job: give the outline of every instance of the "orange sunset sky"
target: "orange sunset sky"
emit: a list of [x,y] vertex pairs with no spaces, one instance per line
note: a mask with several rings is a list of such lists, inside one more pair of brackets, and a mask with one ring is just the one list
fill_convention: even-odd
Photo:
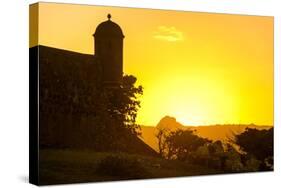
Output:
[[[107,20],[106,15],[110,13],[113,21],[120,25],[125,36],[124,41],[124,73],[135,75],[138,79],[138,83],[144,87],[144,95],[140,98],[141,105],[136,122],[143,125],[156,125],[160,119],[166,115],[172,116],[185,125],[196,125],[238,123],[244,124],[253,123],[261,125],[273,125],[273,17],[257,16],[249,16],[190,12],[111,7],[47,3],[39,3],[39,44],[89,54],[94,54],[94,41],[92,36],[98,24]],[[30,46],[38,45],[31,37]]]

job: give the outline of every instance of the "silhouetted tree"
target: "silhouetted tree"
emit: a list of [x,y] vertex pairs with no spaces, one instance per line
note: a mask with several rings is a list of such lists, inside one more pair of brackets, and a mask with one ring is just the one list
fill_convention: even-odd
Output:
[[246,130],[242,133],[234,136],[233,142],[238,145],[241,149],[243,151],[250,155],[253,155],[254,157],[262,162],[261,166],[261,170],[266,170],[273,167],[273,128],[272,128],[268,130],[259,130],[251,128],[246,128]]
[[114,119],[115,122],[128,130],[132,133],[135,134],[139,134],[140,126],[136,124],[136,122],[137,112],[140,107],[140,102],[137,98],[143,94],[143,87],[141,86],[135,86],[136,81],[137,81],[136,77],[135,77],[131,75],[125,75],[123,78],[123,84],[118,88],[105,90],[105,93],[108,100],[107,109],[108,114],[109,113],[110,117]]
[[211,141],[207,139],[199,137],[200,136],[195,135],[193,130],[178,130],[172,132],[167,136],[165,141],[167,145],[167,158],[171,159],[172,158],[174,157],[180,160],[185,160],[191,152],[195,151],[198,148]]
[[158,141],[158,147],[160,156],[165,157],[165,152],[167,148],[166,138],[168,135],[168,130],[164,128],[157,128],[157,132],[156,135],[155,135]]
[[126,148],[126,143],[129,137],[134,135],[138,135],[140,130],[140,126],[136,124],[137,112],[140,106],[140,102],[138,98],[143,92],[142,86],[135,86],[136,80],[137,80],[134,76],[130,75],[125,75],[123,78],[123,85],[116,87],[104,87],[100,93],[91,96],[93,99],[93,105],[88,107],[92,110],[95,115],[92,122],[93,122],[92,127],[88,129],[85,129],[83,135],[85,135],[85,132],[90,132],[92,139],[92,143],[96,149],[101,150],[118,150],[121,148]]

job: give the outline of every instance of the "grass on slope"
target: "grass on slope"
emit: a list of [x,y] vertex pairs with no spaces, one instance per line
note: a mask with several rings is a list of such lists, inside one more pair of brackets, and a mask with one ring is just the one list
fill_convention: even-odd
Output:
[[158,178],[186,176],[222,173],[219,171],[196,165],[189,164],[179,161],[171,161],[160,158],[129,154],[125,153],[96,152],[85,150],[79,151],[77,150],[42,149],[40,152],[40,167],[39,171],[40,183],[42,185],[53,184],[76,183],[84,182],[105,181],[136,179]]

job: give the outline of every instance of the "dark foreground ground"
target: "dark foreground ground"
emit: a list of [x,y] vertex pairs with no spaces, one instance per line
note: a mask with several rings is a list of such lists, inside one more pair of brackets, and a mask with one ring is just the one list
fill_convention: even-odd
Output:
[[110,181],[136,179],[141,179],[158,178],[171,177],[188,176],[201,175],[223,173],[220,171],[178,161],[169,161],[164,159],[124,153],[114,153],[96,152],[84,150],[82,151],[74,150],[42,149],[40,152],[40,167],[39,171],[40,183],[42,185],[54,184],[77,183],[85,182]]

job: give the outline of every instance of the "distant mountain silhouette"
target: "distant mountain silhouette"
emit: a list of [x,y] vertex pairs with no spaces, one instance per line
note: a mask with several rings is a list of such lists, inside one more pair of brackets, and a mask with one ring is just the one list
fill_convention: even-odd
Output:
[[156,127],[160,129],[167,129],[172,131],[174,130],[183,128],[183,125],[176,121],[176,118],[170,116],[166,116],[162,118],[159,122]]
[[273,126],[265,125],[257,125],[251,124],[247,125],[245,124],[241,125],[231,124],[216,125],[190,126],[186,126],[176,121],[176,118],[168,116],[163,117],[156,126],[157,127],[151,126],[142,126],[142,134],[141,139],[145,142],[155,150],[158,151],[158,149],[157,140],[155,136],[157,133],[157,129],[162,128],[172,131],[176,130],[177,129],[191,129],[196,131],[195,133],[201,137],[207,138],[216,141],[214,140],[219,140],[223,141],[227,140],[235,134],[238,134],[245,131],[246,128],[255,128],[260,130],[263,129],[268,129],[272,127]]

